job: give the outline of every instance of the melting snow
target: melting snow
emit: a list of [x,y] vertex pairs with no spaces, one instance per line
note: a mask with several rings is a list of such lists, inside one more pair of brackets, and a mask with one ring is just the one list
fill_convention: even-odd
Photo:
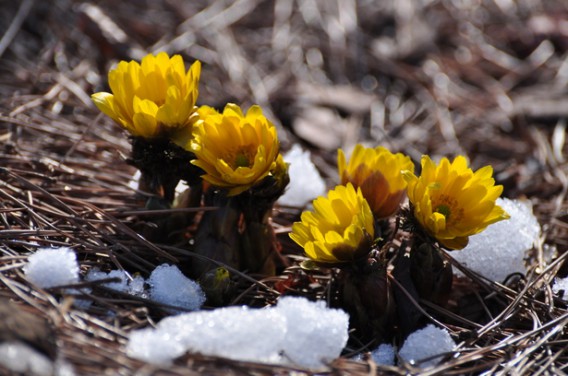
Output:
[[76,255],[72,249],[65,247],[59,248],[43,248],[39,249],[33,254],[29,256],[27,265],[23,269],[27,279],[36,285],[42,288],[49,288],[57,286],[73,284],[79,282],[79,266],[77,262]]
[[566,278],[556,278],[553,285],[552,284],[552,289],[555,294],[560,294],[563,290],[563,294],[562,298],[564,301],[568,301],[568,277]]
[[392,345],[388,344],[381,344],[378,348],[371,352],[371,356],[374,362],[380,365],[386,365],[393,366],[395,363],[395,359],[396,349]]
[[303,207],[318,197],[326,193],[326,186],[324,181],[315,166],[311,160],[309,151],[303,151],[299,145],[294,145],[283,157],[286,162],[290,164],[289,169],[290,182],[284,194],[278,199],[278,204],[297,207]]
[[[489,226],[485,231],[470,237],[468,246],[459,251],[453,251],[449,253],[458,261],[469,268],[491,280],[501,282],[505,280],[508,275],[515,273],[526,273],[524,261],[526,252],[538,241],[540,233],[540,226],[532,211],[531,207],[519,201],[502,198],[496,202],[510,215],[510,219],[498,222]],[[461,275],[457,268],[453,268],[457,275]]]
[[[408,336],[399,352],[400,357],[405,360],[412,363],[417,363],[421,360],[445,353],[451,351],[456,347],[455,343],[450,336],[447,330],[439,328],[431,324],[424,328],[416,331]],[[420,362],[419,366],[427,367],[435,365],[439,362],[440,358],[435,358],[424,362]]]
[[193,312],[166,318],[159,323],[156,329],[150,328],[131,332],[127,350],[129,356],[156,364],[166,364],[188,351],[213,356],[219,356],[237,360],[296,365],[313,368],[320,367],[339,356],[348,339],[348,315],[340,310],[326,308],[324,302],[310,302],[304,298],[292,297],[282,297],[275,307],[263,309],[252,309],[245,307],[230,307],[209,311]]
[[[205,295],[198,283],[188,278],[179,270],[177,266],[173,265],[162,264],[155,269],[151,274],[147,282],[150,286],[150,299],[160,303],[187,309],[188,310],[197,310],[202,306],[206,299]],[[176,311],[172,313],[181,313],[181,311]]]

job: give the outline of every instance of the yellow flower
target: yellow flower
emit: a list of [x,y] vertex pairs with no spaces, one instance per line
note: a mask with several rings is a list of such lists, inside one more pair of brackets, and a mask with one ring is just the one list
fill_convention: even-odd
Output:
[[317,262],[326,263],[338,263],[351,261],[367,254],[370,250],[374,233],[374,220],[371,210],[360,189],[356,190],[350,183],[345,186],[338,186],[333,190],[329,191],[327,197],[319,197],[313,201],[314,212],[306,211],[301,214],[301,222],[294,222],[290,238],[305,249],[307,256]]
[[414,216],[424,229],[444,246],[450,249],[462,249],[467,245],[469,236],[476,234],[484,230],[490,224],[509,218],[508,214],[499,206],[495,202],[503,190],[503,186],[497,185],[492,177],[493,171],[492,166],[486,166],[474,172],[469,168],[465,156],[457,156],[452,163],[446,158],[442,159],[438,166],[427,156],[423,156],[421,161],[422,171],[421,176],[417,177],[410,171],[402,172],[408,183],[408,197],[413,206]]
[[357,144],[347,165],[344,150],[338,149],[338,169],[342,185],[350,182],[356,187],[360,187],[376,218],[385,218],[395,213],[404,197],[407,184],[401,174],[403,170],[414,171],[414,166],[410,158],[400,153],[394,154],[384,147],[364,148],[361,144]]
[[[92,95],[92,100],[99,109],[133,135],[149,139],[160,137],[172,137],[173,141],[179,144],[187,142],[191,134],[191,121],[196,110],[195,105],[198,94],[198,85],[201,68],[200,62],[196,61],[186,73],[183,58],[179,55],[175,55],[170,58],[164,51],[155,56],[151,54],[144,57],[140,64],[135,61],[121,61],[116,68],[111,70],[108,75],[109,85],[112,93],[100,92]],[[180,141],[175,139],[181,137]]]
[[201,178],[215,186],[229,189],[229,196],[237,195],[263,180],[267,176],[284,163],[279,152],[279,143],[275,126],[264,116],[259,106],[251,106],[245,116],[237,105],[228,103],[222,114],[206,106],[199,108],[200,120],[195,123],[193,138],[185,148],[195,153],[196,158],[191,163],[203,169],[206,173]]

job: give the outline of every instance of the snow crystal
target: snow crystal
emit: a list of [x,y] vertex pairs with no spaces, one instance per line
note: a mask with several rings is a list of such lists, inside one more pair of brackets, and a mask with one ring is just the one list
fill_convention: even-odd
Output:
[[133,295],[138,296],[143,298],[147,298],[147,294],[145,290],[145,281],[143,277],[139,275],[135,275],[129,283],[129,287],[128,292]]
[[[108,288],[144,298],[148,298],[160,303],[184,309],[182,310],[173,309],[168,311],[175,314],[188,310],[196,310],[200,308],[205,301],[205,296],[199,284],[184,276],[182,272],[175,266],[171,266],[163,263],[154,270],[147,281],[141,276],[137,275],[130,279],[125,270],[112,270],[108,273],[104,272],[97,268],[92,269],[85,275],[85,280],[90,281],[113,278],[118,279],[118,282],[105,282],[102,285]],[[146,283],[151,287],[148,293],[145,288]]]
[[31,282],[42,288],[49,288],[57,286],[73,284],[79,282],[79,266],[77,262],[76,256],[73,250],[65,246],[60,248],[43,248],[39,249],[33,254],[29,256],[27,265],[23,269],[27,279]]
[[92,306],[93,302],[91,299],[85,299],[80,297],[83,295],[89,294],[93,291],[89,288],[84,287],[80,289],[65,289],[65,293],[76,297],[73,300],[73,305],[76,309],[83,310],[83,311],[87,310]]
[[568,277],[566,278],[556,278],[552,287],[553,291],[556,294],[560,294],[562,290],[563,292],[562,300],[568,301]]
[[155,364],[167,364],[177,357],[188,351],[205,355],[225,357],[236,360],[286,364],[292,363],[304,367],[319,367],[339,356],[348,339],[348,316],[343,311],[326,308],[324,304],[310,302],[303,298],[282,298],[276,307],[261,309],[250,309],[246,307],[228,307],[210,311],[193,312],[166,318],[159,323],[156,329],[145,329],[131,332],[127,349],[128,355]]
[[339,356],[348,339],[347,330],[349,317],[344,311],[336,309],[327,309],[324,301],[311,302],[301,297],[285,297],[279,300],[276,309],[286,317],[288,325],[288,331],[283,345],[284,355],[292,364],[299,364],[311,368],[322,366]]
[[4,342],[0,344],[0,365],[11,371],[23,374],[44,375],[48,376],[53,374],[53,363],[45,355],[38,352],[27,345],[19,342]]
[[[133,190],[139,190],[139,183],[142,175],[140,170],[136,170],[132,177],[131,178],[128,183],[128,187],[132,189]],[[182,194],[185,190],[189,188],[188,184],[185,181],[181,180],[176,187],[175,191],[178,195]]]
[[246,307],[228,307],[210,311],[197,312],[187,316],[181,322],[171,318],[165,320],[162,327],[173,333],[184,332],[184,343],[189,351],[241,360],[245,360],[265,362],[276,362],[279,358],[279,352],[286,333],[286,322],[284,317],[273,309],[250,309]]
[[123,270],[113,270],[108,273],[102,272],[99,268],[94,268],[89,271],[85,277],[86,281],[94,281],[111,278],[120,279],[116,282],[108,282],[101,284],[105,287],[137,296],[145,297],[144,285],[145,281],[143,277],[139,276],[129,279],[127,273]]
[[420,363],[419,365],[423,367],[427,367],[435,365],[440,361],[440,357],[423,362],[418,361],[452,351],[456,345],[447,330],[429,324],[424,328],[416,331],[408,336],[399,352],[400,357],[405,360],[412,363]]
[[[129,340],[126,351],[129,356],[135,358],[151,363],[159,365],[166,365],[170,364],[172,360],[184,354],[188,350],[184,345],[183,340],[185,336],[184,332],[175,333],[162,329],[159,324],[156,329],[148,328],[132,331],[129,336]],[[185,315],[174,316],[177,319],[182,319]]]
[[371,356],[374,362],[380,365],[387,365],[391,366],[395,364],[395,348],[389,344],[383,343],[377,348],[371,352]]
[[76,374],[73,366],[69,363],[65,361],[60,358],[57,358],[55,364],[55,370],[53,374],[59,376],[75,376]]
[[314,199],[326,193],[326,186],[324,181],[311,160],[309,151],[303,151],[300,145],[294,145],[283,157],[286,162],[290,164],[289,169],[290,182],[284,194],[278,199],[278,204],[297,207],[303,207]]
[[116,282],[108,282],[101,284],[105,287],[122,292],[126,292],[128,287],[128,278],[125,272],[121,270],[113,270],[108,273],[106,273],[97,268],[94,268],[89,271],[85,277],[86,281],[94,281],[112,278],[116,278],[120,280]]
[[[519,201],[502,198],[496,202],[510,215],[510,219],[501,221],[491,225],[481,233],[470,237],[468,246],[460,251],[452,251],[451,254],[458,262],[491,280],[500,282],[505,280],[508,275],[515,273],[527,273],[524,262],[525,254],[538,240],[540,233],[540,226],[532,211],[531,207]],[[453,268],[457,275],[461,275],[457,268]]]
[[[190,310],[196,310],[200,308],[206,300],[205,295],[198,283],[188,278],[179,270],[177,266],[173,265],[162,264],[155,269],[151,274],[147,282],[150,286],[150,299],[163,304],[174,306]],[[179,313],[182,311],[176,311],[173,313]]]
[[276,363],[280,359],[279,354],[286,331],[286,321],[284,317],[273,309],[249,309],[245,307],[228,307],[209,311],[194,312],[166,318],[159,323],[156,330],[148,329],[132,332],[127,348],[127,353],[131,356],[151,363],[166,364],[175,358],[188,351],[199,353],[206,355],[219,356],[237,360]]
[[130,188],[134,190],[138,190],[139,188],[139,182],[141,177],[141,173],[140,170],[136,170],[134,174],[128,183],[129,188]]

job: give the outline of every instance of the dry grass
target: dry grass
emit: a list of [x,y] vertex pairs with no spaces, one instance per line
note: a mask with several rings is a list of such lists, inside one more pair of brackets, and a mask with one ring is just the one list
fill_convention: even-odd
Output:
[[[466,1],[300,1],[284,0],[190,1],[172,0],[119,2],[103,0],[91,3],[69,0],[5,2],[0,17],[0,252],[0,295],[19,302],[21,308],[49,321],[56,330],[58,351],[81,374],[286,374],[290,369],[188,355],[168,369],[156,369],[124,355],[127,331],[153,324],[160,316],[159,306],[143,299],[120,295],[95,285],[87,298],[96,302],[86,312],[72,308],[69,299],[58,299],[59,291],[42,291],[27,283],[21,270],[29,254],[41,246],[71,245],[76,251],[83,271],[96,266],[146,274],[161,262],[188,263],[192,255],[183,248],[152,243],[136,233],[148,227],[148,216],[138,212],[144,206],[143,194],[127,186],[134,172],[123,157],[129,153],[128,140],[111,121],[101,116],[90,102],[89,94],[105,89],[107,69],[119,59],[138,59],[146,51],[164,50],[204,62],[199,102],[221,107],[224,103],[259,104],[278,125],[284,150],[299,142],[313,151],[315,161],[331,186],[336,179],[334,150],[361,142],[384,145],[418,159],[422,153],[450,156],[465,152],[475,167],[492,164],[508,198],[529,198],[543,228],[542,243],[532,251],[528,276],[494,284],[470,273],[456,287],[456,301],[469,293],[479,298],[470,304],[484,312],[477,321],[456,312],[422,304],[425,313],[446,327],[460,345],[440,366],[422,372],[407,365],[386,368],[367,361],[340,359],[331,365],[331,374],[565,374],[568,363],[566,326],[568,322],[566,303],[553,296],[550,286],[555,276],[568,276],[568,207],[565,198],[568,187],[565,137],[568,112],[568,6],[561,0],[508,1],[498,0]],[[259,305],[271,303],[277,295],[270,280],[244,290],[238,302]],[[279,210],[274,218],[277,229],[284,233],[297,211]],[[284,252],[294,252],[282,234]],[[329,276],[321,276],[321,285],[325,287]]]

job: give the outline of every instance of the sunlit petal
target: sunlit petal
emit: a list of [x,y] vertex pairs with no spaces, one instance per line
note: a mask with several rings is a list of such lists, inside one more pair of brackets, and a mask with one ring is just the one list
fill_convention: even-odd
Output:
[[453,162],[444,157],[437,166],[427,155],[422,157],[422,175],[418,177],[408,172],[403,172],[404,177],[408,183],[407,195],[413,207],[413,214],[418,223],[432,236],[438,240],[444,247],[451,249],[460,249],[467,245],[468,237],[484,230],[488,225],[508,218],[507,213],[494,202],[503,191],[503,186],[496,186],[492,176],[493,170],[489,165],[474,172],[468,167],[467,160],[464,156],[457,156]]
[[[201,65],[197,60],[186,73],[182,57],[178,55],[170,56],[164,52],[154,55],[150,54],[144,57],[140,63],[133,61],[128,62],[124,61],[119,62],[117,66],[109,72],[108,76],[111,93],[100,92],[92,95],[93,101],[100,110],[133,135],[146,138],[169,137],[179,145],[187,144],[196,110],[195,103],[197,96]],[[145,108],[149,108],[148,101],[156,111],[141,111],[134,108],[139,105],[141,100],[144,104]],[[187,132],[179,132],[184,128],[189,128]],[[140,99],[137,103],[134,98]],[[175,140],[179,136],[181,140]]]
[[370,240],[374,235],[374,222],[371,210],[360,189],[355,190],[352,184],[348,182],[347,186],[338,186],[333,190],[329,191],[326,197],[318,197],[313,203],[314,211],[306,211],[302,213],[301,222],[294,223],[290,235],[291,239],[304,248],[306,255],[315,261],[322,263],[339,263],[351,261],[367,254],[370,250]]
[[[189,148],[195,155],[199,162],[194,164],[202,167],[205,172],[202,178],[215,186],[229,188],[229,195],[239,194],[257,184],[269,175],[274,174],[276,168],[281,168],[285,163],[279,155],[279,146],[275,127],[263,114],[259,106],[252,106],[243,116],[243,111],[236,104],[228,104],[221,114],[209,107],[203,107],[198,110],[200,118],[194,128],[194,139],[189,144]],[[267,135],[262,138],[258,135]]]
[[359,187],[367,200],[376,218],[385,218],[394,214],[398,209],[400,203],[404,198],[407,181],[402,175],[402,171],[414,172],[414,166],[409,157],[400,153],[394,154],[384,147],[366,148],[360,144],[356,144],[348,163],[346,160],[344,151],[339,148],[337,160],[339,176],[342,184],[352,183],[355,187]]

